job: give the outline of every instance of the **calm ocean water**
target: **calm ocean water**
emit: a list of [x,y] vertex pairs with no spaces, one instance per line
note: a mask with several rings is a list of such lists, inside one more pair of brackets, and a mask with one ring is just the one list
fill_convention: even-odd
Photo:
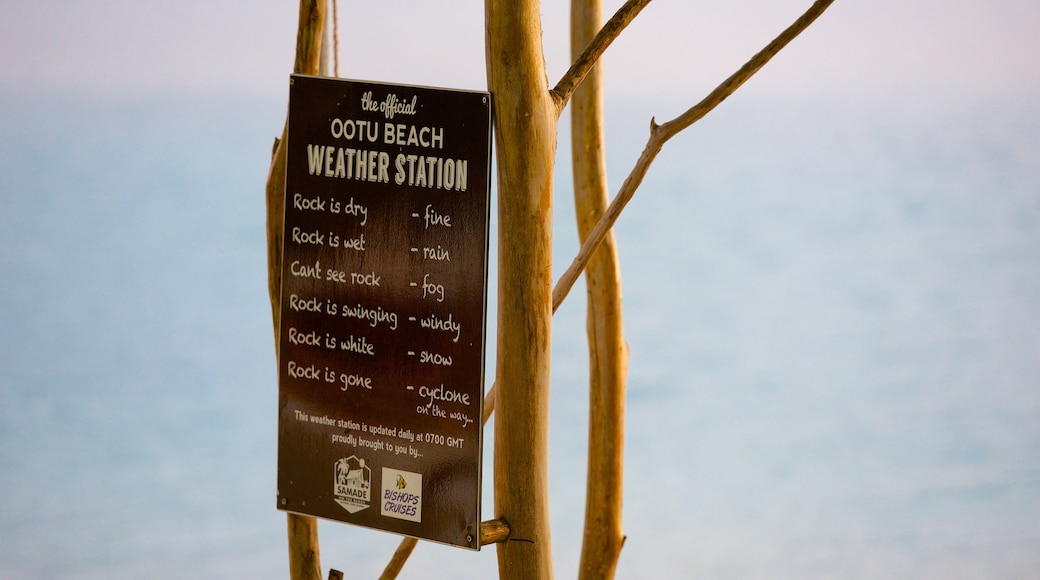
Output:
[[[1036,107],[1006,102],[897,107],[758,103],[735,98],[667,147],[618,226],[631,357],[626,468],[626,540],[620,577],[827,578],[1024,578],[1040,572],[1040,114]],[[286,578],[284,515],[275,510],[276,378],[265,269],[263,187],[272,139],[280,130],[285,104],[279,98],[189,102],[164,99],[107,102],[6,97],[0,108],[0,503],[0,578]],[[580,545],[584,481],[584,365],[582,288],[577,288],[555,320],[552,472],[555,560],[561,577],[574,574]],[[322,523],[322,562],[355,578],[376,578],[399,540],[390,534]],[[493,548],[478,554],[425,544],[417,549],[402,578],[488,578],[496,568]],[[639,110],[610,125],[612,181],[619,184],[644,140],[649,111]],[[566,176],[561,174],[556,218],[558,271],[569,262],[576,246]]]

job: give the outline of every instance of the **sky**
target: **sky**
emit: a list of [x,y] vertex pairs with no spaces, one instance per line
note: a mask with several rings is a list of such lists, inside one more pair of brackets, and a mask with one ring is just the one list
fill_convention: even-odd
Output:
[[[228,0],[141,3],[124,0],[70,0],[42,3],[5,0],[0,28],[0,91],[116,95],[186,94],[204,96],[284,92],[293,57],[297,5],[292,2]],[[1040,93],[1040,70],[1034,65],[1040,46],[1034,27],[1040,22],[1040,4],[1018,0],[918,0],[910,3],[893,0],[837,0],[818,21],[754,80],[758,91],[791,95],[835,94],[864,100],[894,98],[908,95],[1013,94],[1032,96]],[[699,99],[798,16],[810,3],[803,0],[750,0],[716,3],[660,1],[650,4],[605,56],[608,94],[653,101],[666,98]],[[485,89],[482,3],[472,0],[355,2],[339,0],[340,73],[343,77],[461,88]],[[542,2],[543,36],[550,84],[567,69],[567,2]],[[604,14],[611,14],[622,2],[605,2]]]

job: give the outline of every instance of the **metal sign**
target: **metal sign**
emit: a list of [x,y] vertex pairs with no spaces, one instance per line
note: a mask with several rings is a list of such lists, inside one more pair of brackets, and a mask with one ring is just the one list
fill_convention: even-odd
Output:
[[489,93],[394,85],[295,75],[290,80],[279,356],[278,508],[472,549],[479,550],[482,430],[490,174],[491,99]]

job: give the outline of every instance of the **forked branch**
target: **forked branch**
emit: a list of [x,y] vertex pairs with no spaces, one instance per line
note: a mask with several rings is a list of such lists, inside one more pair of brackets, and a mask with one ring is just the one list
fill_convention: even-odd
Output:
[[652,118],[648,142],[635,165],[601,219],[583,244],[572,263],[556,283],[553,292],[553,308],[554,312],[569,292],[603,238],[612,227],[644,178],[652,162],[668,140],[703,117],[733,93],[826,10],[835,0],[817,0],[804,14],[701,101],[671,121],[658,125]]
[[628,0],[599,31],[552,90],[550,91],[559,111],[562,111],[574,91],[581,83],[608,47],[651,0]]

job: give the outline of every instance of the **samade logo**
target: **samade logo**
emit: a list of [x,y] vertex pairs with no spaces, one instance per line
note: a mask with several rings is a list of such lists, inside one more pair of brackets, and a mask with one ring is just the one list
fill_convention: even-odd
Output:
[[371,495],[371,470],[366,465],[364,460],[352,455],[347,458],[339,459],[335,464],[334,491],[335,501],[350,513],[355,513],[369,507]]
[[409,472],[385,467],[382,470],[382,493],[380,497],[381,508],[380,513],[384,516],[416,522],[421,522],[422,512],[422,474]]

